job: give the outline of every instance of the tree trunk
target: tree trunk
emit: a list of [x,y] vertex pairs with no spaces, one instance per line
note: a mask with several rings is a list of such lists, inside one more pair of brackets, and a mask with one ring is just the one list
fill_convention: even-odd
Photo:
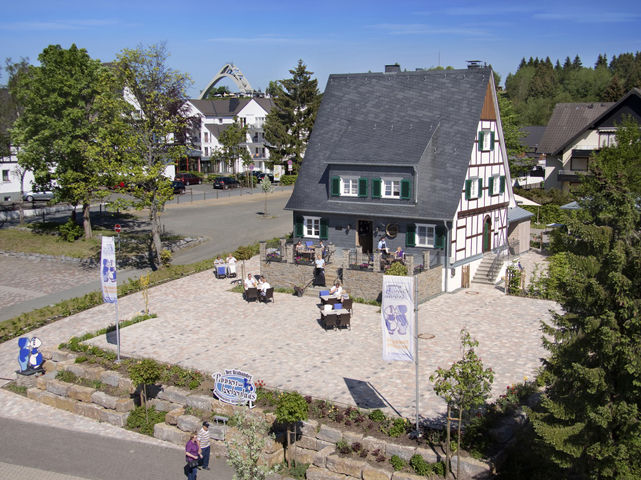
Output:
[[155,258],[155,262],[157,265],[161,265],[161,257],[162,245],[160,235],[160,226],[159,217],[158,206],[155,200],[152,200],[150,207],[150,221],[151,225],[152,241],[153,253]]
[[451,407],[448,403],[447,409],[446,432],[446,455],[445,476],[447,479],[450,475],[451,467],[450,459],[451,461],[450,443],[451,439],[450,435],[451,425]]
[[92,238],[92,229],[90,215],[90,203],[83,203],[83,223],[85,239],[89,239]]
[[461,428],[463,412],[462,408],[459,408],[458,426],[457,431],[458,432],[457,439],[457,461],[456,478],[459,479],[460,465],[460,460],[461,438]]

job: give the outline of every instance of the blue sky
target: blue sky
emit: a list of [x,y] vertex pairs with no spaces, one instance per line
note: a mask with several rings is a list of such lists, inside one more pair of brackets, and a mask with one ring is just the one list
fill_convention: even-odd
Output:
[[[641,2],[629,0],[538,1],[396,0],[314,0],[236,0],[130,1],[114,0],[48,0],[3,1],[0,19],[0,59],[28,57],[35,64],[38,55],[48,44],[59,44],[67,48],[73,43],[87,50],[93,58],[111,61],[121,49],[164,42],[171,54],[169,62],[172,67],[189,74],[194,82],[189,94],[196,97],[225,62],[232,62],[239,67],[254,88],[265,90],[270,80],[285,79],[300,57],[319,81],[319,87],[323,91],[329,74],[382,71],[385,64],[397,62],[409,70],[440,65],[464,68],[468,59],[478,59],[491,64],[504,80],[508,73],[515,71],[522,57],[549,56],[554,61],[579,54],[585,65],[593,66],[599,53],[616,54],[641,50]],[[4,74],[0,83],[7,82]]]

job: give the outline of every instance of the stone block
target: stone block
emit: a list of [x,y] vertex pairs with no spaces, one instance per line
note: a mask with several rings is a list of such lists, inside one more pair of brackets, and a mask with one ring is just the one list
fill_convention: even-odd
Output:
[[315,420],[309,420],[301,422],[300,430],[303,436],[316,437],[318,430],[318,422]]
[[115,410],[118,412],[128,412],[134,409],[135,407],[133,399],[129,398],[118,398],[116,402]]
[[284,450],[281,448],[280,450],[272,453],[266,454],[261,455],[261,457],[259,461],[259,465],[264,465],[270,468],[281,463],[285,460],[284,454]]
[[58,348],[48,347],[41,347],[39,350],[42,355],[44,360],[51,360],[53,357],[53,352],[58,350],[56,349]]
[[105,371],[102,367],[96,366],[87,366],[83,369],[85,370],[84,378],[91,380],[100,381],[101,376],[104,371]]
[[129,412],[118,412],[108,409],[103,409],[100,413],[100,421],[114,425],[119,427],[123,427],[126,425],[126,421],[129,415]]
[[76,356],[74,353],[62,351],[56,349],[51,352],[51,359],[55,362],[60,362],[68,360],[75,360]]
[[202,421],[197,417],[190,415],[182,415],[177,418],[177,427],[181,430],[187,432],[192,432],[190,433],[196,432],[200,429],[202,425]]
[[325,469],[326,463],[326,458],[335,452],[335,447],[331,446],[326,446],[318,451],[314,457],[313,461],[312,463],[316,466]]
[[64,410],[71,412],[75,412],[76,405],[79,401],[66,397],[59,396],[54,400],[55,407],[59,409]]
[[306,449],[311,450],[317,451],[317,441],[315,437],[311,437],[306,435],[303,435],[302,437],[297,440],[296,444],[302,448]]
[[187,402],[188,393],[187,392],[176,387],[170,386],[164,386],[161,390],[157,395],[157,398],[180,404],[184,406]]
[[39,395],[35,398],[34,399],[41,403],[54,407],[56,407],[56,399],[61,398],[56,395],[46,391],[40,391]]
[[96,390],[92,388],[78,385],[70,385],[67,395],[70,398],[84,402],[92,402],[91,396]]
[[167,412],[165,418],[165,422],[168,424],[173,425],[177,425],[178,417],[185,414],[184,413],[184,408],[180,407],[181,408],[176,408]]
[[301,463],[312,464],[315,456],[317,452],[315,450],[311,450],[303,448],[297,445],[294,449],[294,458],[297,463]]
[[379,469],[369,465],[364,465],[362,472],[362,480],[391,480],[392,472],[383,469]]
[[405,461],[409,461],[416,452],[416,447],[399,445],[389,442],[388,442],[386,446],[386,456],[390,457],[396,455]]
[[36,387],[30,387],[32,388],[27,388],[26,394],[28,398],[37,401],[39,401],[39,397],[42,392],[42,390]]
[[[460,459],[461,460],[460,470],[462,478],[485,479],[492,478],[490,465],[470,457],[465,457]],[[452,456],[452,469],[455,473],[457,464],[459,459],[457,456]]]
[[129,393],[134,393],[136,389],[136,388],[132,380],[126,377],[122,376],[119,378],[118,388]]
[[351,446],[354,443],[358,443],[363,444],[363,436],[364,435],[353,432],[351,432],[347,431],[343,433],[343,439],[347,444]]
[[46,385],[46,390],[56,395],[63,396],[67,396],[68,391],[71,385],[68,383],[53,379],[48,381]]
[[317,439],[317,450],[321,450],[324,448],[328,447],[335,448],[335,443],[333,443],[322,440]]
[[412,473],[404,472],[394,472],[392,476],[392,480],[424,480],[425,478],[424,476],[420,476]]
[[370,436],[368,436],[363,438],[362,442],[361,442],[364,448],[368,449],[369,452],[373,452],[373,451],[378,449],[382,455],[386,454],[386,441]]
[[310,466],[306,472],[306,480],[348,480],[344,475],[332,472],[325,469],[313,466]]
[[115,410],[118,401],[118,397],[112,396],[100,391],[95,391],[91,396],[91,401],[105,408]]
[[119,387],[119,383],[122,376],[120,373],[109,370],[106,370],[100,373],[100,381],[104,384],[109,385],[115,387]]
[[75,405],[75,413],[96,420],[101,420],[101,412],[105,409],[93,403],[77,402]]
[[49,372],[43,375],[39,375],[36,379],[36,387],[42,390],[46,390],[46,386],[49,380],[55,380],[56,373],[54,372]]
[[174,410],[178,408],[182,408],[182,406],[165,400],[161,400],[157,398],[149,400],[149,406],[154,406],[157,411],[161,411],[168,412]]
[[210,397],[205,395],[196,394],[192,395],[189,395],[186,400],[186,405],[192,408],[208,412],[212,411],[212,397]]
[[210,435],[210,436],[213,440],[217,440],[221,441],[225,440],[226,436],[226,426],[222,425],[211,424],[209,429]]
[[16,374],[16,385],[22,387],[31,388],[35,388],[37,385],[37,381],[38,375],[24,375]]
[[429,463],[435,463],[441,460],[441,457],[435,452],[431,449],[427,448],[417,448],[416,450],[416,454],[418,454],[422,456],[424,460],[428,462]]
[[263,449],[264,453],[272,453],[283,449],[283,445],[274,439],[270,437],[266,437],[265,440],[265,445]]
[[316,436],[318,440],[329,442],[334,444],[342,439],[342,433],[339,429],[331,427],[325,425],[321,425],[320,429]]
[[[57,362],[54,362],[50,360],[45,360],[42,364],[42,368],[43,368],[45,372],[55,372],[58,370],[58,366],[61,365]],[[22,376],[24,375],[19,375]]]
[[171,443],[179,445],[184,447],[190,437],[190,433],[182,431],[175,427],[164,423],[159,423],[154,425],[154,437],[161,440],[167,441]]
[[64,365],[64,370],[69,372],[72,373],[78,377],[83,378],[87,377],[86,376],[85,371],[85,366],[80,364],[67,364],[69,365]]
[[330,471],[350,476],[357,478],[361,478],[362,470],[365,466],[365,462],[348,457],[343,457],[333,454],[326,457],[326,468]]

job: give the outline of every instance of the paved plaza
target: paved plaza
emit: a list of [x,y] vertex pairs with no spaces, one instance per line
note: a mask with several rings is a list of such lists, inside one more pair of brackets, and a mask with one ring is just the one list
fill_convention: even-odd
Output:
[[[355,304],[351,330],[324,331],[319,324],[319,311],[316,298],[276,293],[274,304],[246,303],[238,293],[232,293],[229,279],[216,279],[210,270],[150,289],[150,310],[159,317],[122,329],[121,351],[124,356],[148,357],[200,370],[209,374],[227,368],[242,368],[265,382],[268,387],[291,390],[348,405],[379,406],[412,418],[415,411],[415,370],[413,364],[399,362],[387,363],[382,360],[380,312],[377,306]],[[473,285],[472,288],[440,296],[419,307],[419,333],[435,335],[431,340],[419,340],[420,415],[426,419],[437,419],[444,413],[444,404],[433,392],[428,377],[438,367],[446,367],[460,357],[459,334],[461,328],[467,328],[479,342],[478,351],[485,365],[494,368],[495,378],[493,393],[495,397],[504,392],[506,386],[534,376],[546,352],[542,349],[540,321],[549,318],[551,309],[559,309],[554,302],[506,296],[496,287]],[[114,322],[114,306],[105,304],[33,331],[48,346],[54,346],[74,335],[95,331]],[[14,378],[17,349],[15,340],[0,345],[0,378]],[[144,306],[141,293],[120,298],[119,311],[121,321],[135,316]],[[256,257],[247,263],[248,272],[260,273]],[[90,341],[104,348],[113,348],[103,336]]]

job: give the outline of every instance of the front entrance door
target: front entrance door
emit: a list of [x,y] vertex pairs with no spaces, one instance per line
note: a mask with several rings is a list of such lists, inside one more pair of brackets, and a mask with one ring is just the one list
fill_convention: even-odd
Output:
[[490,251],[492,249],[491,240],[491,220],[489,216],[484,218],[483,231],[483,240],[482,249],[483,253]]
[[357,245],[361,246],[363,253],[372,253],[373,249],[373,239],[372,235],[373,229],[373,225],[371,221],[362,220],[358,220],[357,229],[358,227]]

